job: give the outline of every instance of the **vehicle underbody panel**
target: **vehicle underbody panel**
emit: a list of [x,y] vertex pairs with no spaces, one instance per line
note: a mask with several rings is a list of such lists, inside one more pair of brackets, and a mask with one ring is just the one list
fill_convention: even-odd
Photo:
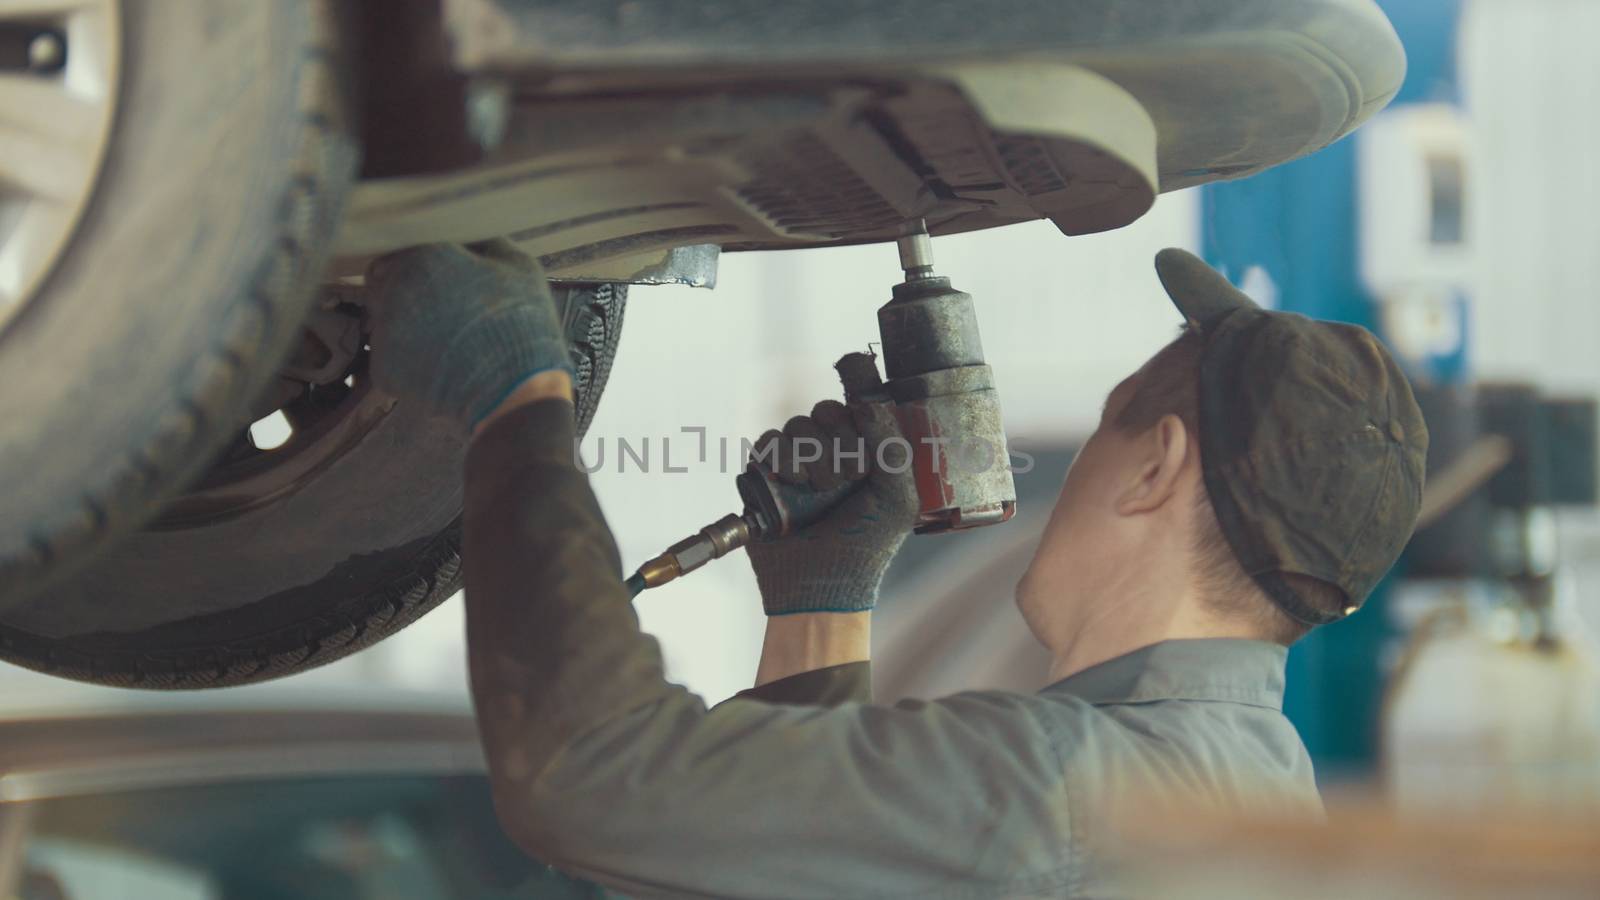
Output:
[[1297,3],[1233,0],[1135,7],[1109,0],[1020,0],[981,10],[956,0],[777,4],[752,0],[608,2],[553,0],[442,0],[457,69],[473,79],[465,101],[496,122],[479,130],[492,145],[478,164],[447,174],[367,180],[357,187],[338,245],[348,274],[371,254],[429,240],[472,240],[508,234],[557,276],[628,280],[661,264],[668,248],[690,245],[769,249],[890,240],[904,221],[923,217],[936,235],[1048,217],[1068,235],[1123,227],[1147,211],[1156,193],[1251,173],[1317,149],[1348,132],[1394,95],[1404,75],[1403,55],[1387,22],[1371,4],[1332,0]]

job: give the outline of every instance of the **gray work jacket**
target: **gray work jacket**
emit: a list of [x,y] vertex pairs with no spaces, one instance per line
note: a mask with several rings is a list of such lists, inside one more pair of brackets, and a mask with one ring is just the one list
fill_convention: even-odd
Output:
[[800,675],[708,708],[695,694],[664,680],[659,647],[641,631],[621,580],[617,551],[582,471],[573,464],[569,406],[545,401],[497,420],[473,444],[467,465],[465,543],[470,671],[499,815],[511,836],[538,858],[631,895],[775,898],[1101,896],[1120,894],[1116,872],[1100,856],[1118,818],[1202,809],[1307,819],[1322,814],[1308,756],[1281,708],[1285,651],[1277,645],[1243,640],[1174,641],[1150,646],[1082,672],[1035,693],[969,692],[937,700],[872,705],[864,663]]

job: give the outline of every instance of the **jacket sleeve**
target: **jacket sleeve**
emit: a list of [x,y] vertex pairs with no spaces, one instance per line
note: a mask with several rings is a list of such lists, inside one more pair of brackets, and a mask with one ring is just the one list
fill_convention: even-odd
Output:
[[821,668],[799,673],[739,692],[735,698],[755,700],[776,704],[804,706],[835,706],[846,703],[871,703],[871,674],[869,661],[859,661]]
[[833,707],[781,705],[740,696],[709,711],[698,697],[664,679],[658,643],[641,631],[622,581],[618,551],[574,455],[570,404],[547,400],[504,415],[474,441],[467,463],[465,541],[470,672],[498,813],[509,834],[536,858],[628,893],[647,896],[826,897],[1060,888],[1068,874],[1068,821],[1061,760],[1029,696],[980,693],[886,707],[847,702]]

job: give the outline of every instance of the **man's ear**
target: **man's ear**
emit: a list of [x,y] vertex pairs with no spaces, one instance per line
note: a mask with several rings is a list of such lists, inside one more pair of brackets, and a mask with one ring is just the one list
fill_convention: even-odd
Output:
[[1120,515],[1134,515],[1151,512],[1159,508],[1175,495],[1182,471],[1192,447],[1188,430],[1179,416],[1169,414],[1164,416],[1138,440],[1132,459],[1137,467],[1117,498],[1116,509]]

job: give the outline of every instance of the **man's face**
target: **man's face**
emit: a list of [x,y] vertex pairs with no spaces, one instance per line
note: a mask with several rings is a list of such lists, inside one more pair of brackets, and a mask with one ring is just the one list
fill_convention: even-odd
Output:
[[1074,458],[1032,562],[1015,590],[1018,607],[1033,633],[1048,646],[1053,643],[1046,636],[1076,627],[1072,598],[1098,580],[1112,577],[1119,566],[1137,563],[1125,559],[1130,524],[1116,512],[1116,499],[1136,467],[1133,451],[1137,440],[1115,425],[1119,414],[1130,400],[1145,369],[1141,369],[1118,384],[1107,397],[1099,425]]

